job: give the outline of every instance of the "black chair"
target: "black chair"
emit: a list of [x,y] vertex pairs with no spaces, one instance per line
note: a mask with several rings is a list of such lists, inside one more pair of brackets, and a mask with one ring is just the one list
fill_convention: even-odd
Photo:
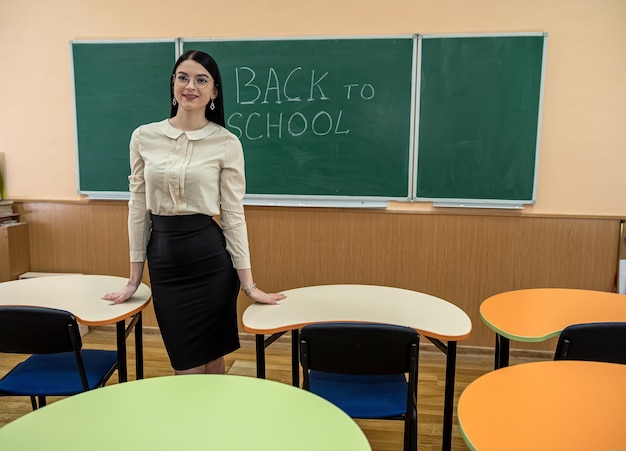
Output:
[[404,420],[404,451],[417,450],[417,385],[419,342],[419,334],[411,328],[384,324],[358,323],[322,323],[304,326],[300,332],[300,356],[303,369],[303,388],[323,397],[340,408],[352,418],[370,419]]
[[118,367],[117,352],[105,350],[82,350],[82,341],[75,316],[66,311],[48,308],[21,306],[0,307],[0,353],[33,354],[17,365],[0,380],[0,396],[30,396],[33,410],[46,405],[46,396],[69,396],[88,390],[103,386]]
[[556,360],[579,360],[607,362],[626,364],[626,322],[598,322],[572,325],[565,328],[560,334],[554,358]]

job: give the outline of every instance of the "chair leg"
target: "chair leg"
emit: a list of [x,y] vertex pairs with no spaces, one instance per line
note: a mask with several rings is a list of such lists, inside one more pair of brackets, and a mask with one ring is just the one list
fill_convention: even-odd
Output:
[[404,430],[403,451],[416,451],[418,443],[417,442],[417,426],[415,420],[405,419]]
[[37,409],[38,407],[35,396],[30,396],[30,397],[32,408],[33,411]]
[[38,397],[39,403],[39,407],[43,407],[46,406],[46,397],[44,396],[40,396]]
[[417,434],[418,436],[417,423],[417,413],[414,409],[412,418],[405,418],[404,430],[404,434],[403,451],[416,451],[418,448],[418,441]]
[[411,430],[411,426],[407,424],[405,426],[405,431],[403,445],[403,451],[414,451],[412,450],[411,449],[411,434],[412,436]]

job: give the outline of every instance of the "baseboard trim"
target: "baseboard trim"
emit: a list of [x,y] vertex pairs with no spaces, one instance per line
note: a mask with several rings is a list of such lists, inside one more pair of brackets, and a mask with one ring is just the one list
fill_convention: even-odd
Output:
[[[526,358],[549,359],[553,357],[554,352],[547,350],[525,349],[516,348],[510,348],[510,357],[515,358]],[[485,356],[493,356],[495,351],[495,347],[468,346],[466,345],[457,345],[457,355],[470,356],[470,355]],[[440,352],[437,347],[425,339],[420,345],[420,352]],[[244,332],[239,333],[241,342],[250,343],[255,343],[255,334]],[[291,346],[291,333],[285,333],[274,342],[287,346]],[[160,334],[159,328],[152,326],[143,326],[143,334]],[[92,329],[105,330],[110,329],[115,332],[115,325],[92,327]]]

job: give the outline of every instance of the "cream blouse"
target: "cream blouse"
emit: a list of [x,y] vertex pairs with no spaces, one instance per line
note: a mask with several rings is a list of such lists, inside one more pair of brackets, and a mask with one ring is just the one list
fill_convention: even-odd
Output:
[[132,134],[130,144],[130,159],[131,173],[129,177],[130,195],[128,224],[131,262],[143,262],[146,258],[147,246],[151,231],[150,213],[158,215],[183,215],[199,213],[211,216],[220,215],[220,223],[225,235],[227,249],[237,270],[250,268],[250,262],[247,231],[242,200],[245,193],[244,157],[241,144],[235,136],[223,127],[210,122],[202,129],[191,131],[182,131],[175,128],[166,120],[139,126]]

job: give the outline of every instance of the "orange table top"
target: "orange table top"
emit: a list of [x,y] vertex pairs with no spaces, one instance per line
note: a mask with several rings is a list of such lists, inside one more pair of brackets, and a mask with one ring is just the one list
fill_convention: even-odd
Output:
[[462,435],[470,449],[483,451],[498,450],[566,450],[570,451],[609,450],[626,450],[626,429],[624,425],[624,411],[626,400],[626,365],[609,363],[578,361],[543,361],[505,367],[485,374],[468,385],[460,397],[458,405],[458,420]]
[[558,288],[540,288],[509,291],[497,294],[486,299],[480,306],[480,313],[483,320],[492,330],[504,337],[517,341],[540,342],[559,335],[564,328],[572,324],[592,322],[619,321],[626,321],[626,296],[615,293],[589,290]]

